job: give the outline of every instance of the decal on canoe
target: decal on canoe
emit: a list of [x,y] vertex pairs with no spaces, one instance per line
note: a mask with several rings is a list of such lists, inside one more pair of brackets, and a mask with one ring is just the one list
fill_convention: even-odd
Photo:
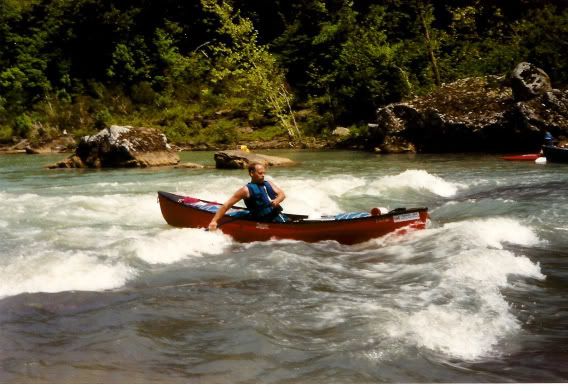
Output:
[[269,226],[267,224],[257,223],[256,225],[256,229],[259,229],[264,230],[269,229]]
[[417,220],[421,217],[420,216],[418,212],[415,212],[411,213],[407,213],[393,216],[393,220],[395,223],[408,221]]

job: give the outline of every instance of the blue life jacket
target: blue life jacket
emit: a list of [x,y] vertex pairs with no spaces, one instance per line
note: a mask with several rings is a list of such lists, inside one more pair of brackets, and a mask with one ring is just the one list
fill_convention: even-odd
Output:
[[261,218],[269,215],[275,212],[275,208],[269,203],[278,196],[268,181],[264,181],[262,184],[258,184],[250,182],[246,185],[249,192],[249,198],[245,199],[244,202],[246,206],[250,211],[253,217]]
[[550,132],[547,131],[545,134],[544,139],[546,145],[551,146],[553,145],[554,139]]

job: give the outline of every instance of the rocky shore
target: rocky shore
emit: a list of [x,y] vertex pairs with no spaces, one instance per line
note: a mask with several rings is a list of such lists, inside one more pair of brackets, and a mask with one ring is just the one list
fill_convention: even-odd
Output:
[[[309,149],[355,149],[371,151],[377,153],[435,153],[458,152],[523,152],[538,151],[543,141],[544,133],[549,131],[558,142],[568,142],[568,90],[553,88],[551,80],[545,71],[530,63],[520,63],[512,70],[511,74],[468,78],[444,85],[431,94],[377,108],[375,122],[369,124],[367,132],[352,134],[348,128],[336,128],[329,137],[323,138],[306,137],[302,140],[293,142],[285,137],[264,141],[249,141],[245,144],[250,150],[304,148]],[[143,166],[159,164],[175,164],[172,153],[183,151],[205,151],[236,150],[241,143],[229,144],[190,144],[168,145],[161,135],[158,143],[162,152],[158,162],[145,161],[141,153],[156,152],[154,147],[136,151],[122,163],[126,166]],[[75,140],[69,136],[63,136],[35,146],[26,140],[19,140],[10,145],[0,146],[0,153],[68,153],[80,149]],[[69,160],[59,166],[77,167],[84,166],[104,166],[105,158],[86,157],[83,162]],[[161,133],[154,129],[155,134]]]
[[[354,142],[372,146],[378,152],[386,153],[417,152],[439,153],[448,152],[493,152],[538,151],[543,141],[545,132],[550,132],[556,140],[563,142],[568,139],[568,90],[554,89],[549,77],[544,71],[529,63],[519,63],[509,76],[489,76],[465,79],[443,86],[429,95],[381,107],[376,111],[376,124],[370,125],[368,134],[365,139]],[[355,140],[347,140],[348,145]]]

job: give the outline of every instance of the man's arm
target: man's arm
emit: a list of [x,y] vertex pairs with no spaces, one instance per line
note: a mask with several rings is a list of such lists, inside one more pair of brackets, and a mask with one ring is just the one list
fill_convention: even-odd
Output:
[[272,188],[277,195],[275,199],[271,201],[271,205],[274,207],[278,206],[286,197],[285,192],[274,183],[270,181],[268,181],[270,184]]
[[224,216],[227,211],[236,203],[248,196],[247,190],[245,186],[233,194],[217,211],[209,224],[208,229],[211,231],[215,231],[217,228],[217,224],[218,220]]

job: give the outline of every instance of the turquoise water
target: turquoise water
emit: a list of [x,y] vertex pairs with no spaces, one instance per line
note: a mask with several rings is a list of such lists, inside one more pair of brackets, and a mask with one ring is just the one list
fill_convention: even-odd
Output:
[[[0,383],[84,382],[309,383],[565,382],[568,320],[568,165],[502,161],[497,155],[439,155],[381,156],[358,152],[264,151],[300,162],[294,167],[268,169],[268,173],[286,192],[285,211],[313,216],[371,209],[428,206],[431,220],[426,230],[377,239],[351,247],[332,242],[308,243],[287,241],[241,244],[220,233],[168,227],[161,215],[155,192],[161,190],[222,202],[247,180],[246,171],[168,168],[103,170],[46,170],[44,166],[63,158],[59,155],[0,155]],[[182,161],[213,165],[212,152],[182,152]]]

